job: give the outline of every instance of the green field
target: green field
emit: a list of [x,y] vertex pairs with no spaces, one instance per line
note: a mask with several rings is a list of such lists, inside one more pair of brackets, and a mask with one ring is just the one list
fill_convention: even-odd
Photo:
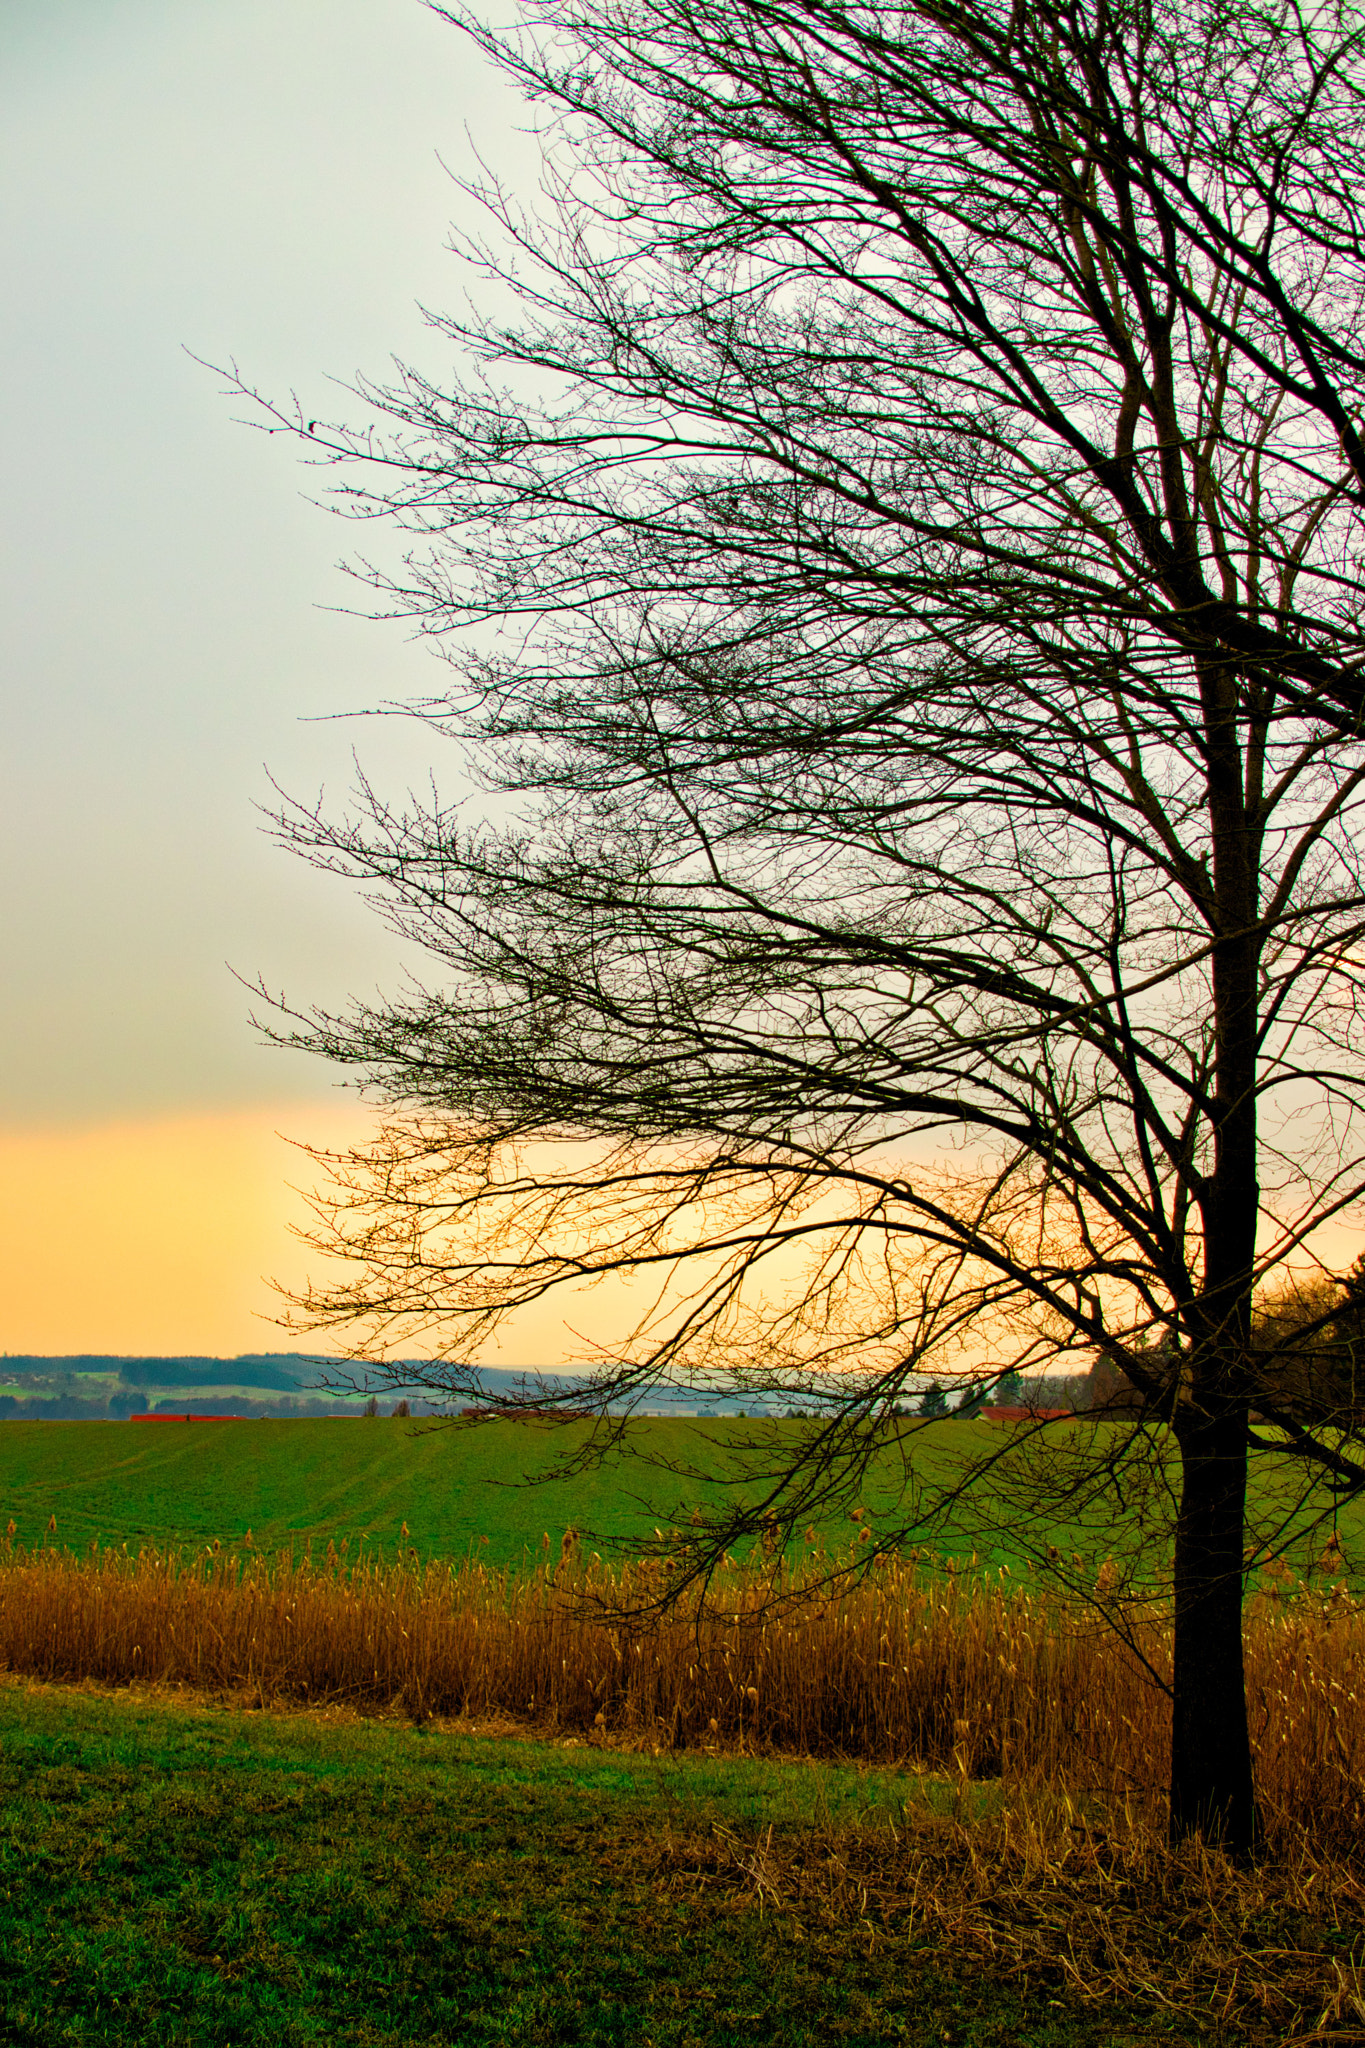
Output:
[[[391,1551],[406,1522],[409,1542],[423,1555],[460,1557],[475,1549],[499,1567],[538,1555],[546,1532],[555,1548],[570,1524],[607,1542],[640,1542],[705,1499],[710,1489],[626,1454],[578,1476],[524,1484],[581,1443],[587,1426],[489,1420],[450,1429],[385,1418],[213,1423],[0,1422],[0,1529],[12,1517],[22,1542],[38,1541],[55,1514],[58,1541],[79,1548],[92,1541],[164,1544],[238,1540],[249,1527],[260,1544],[365,1538]],[[741,1422],[650,1419],[633,1425],[632,1437],[652,1459],[719,1469],[747,1429]],[[927,1433],[920,1454],[937,1470],[962,1438],[950,1428]],[[890,1511],[893,1492],[889,1465],[884,1484],[867,1489],[868,1505]],[[845,1541],[856,1531],[842,1521],[826,1534]]]
[[[475,1549],[497,1565],[516,1564],[549,1533],[556,1546],[569,1523],[612,1537],[645,1536],[678,1502],[678,1482],[620,1461],[589,1475],[531,1486],[519,1482],[550,1465],[564,1443],[581,1439],[582,1424],[555,1433],[539,1425],[486,1421],[472,1427],[436,1428],[390,1420],[315,1420],[212,1423],[0,1423],[0,1528],[13,1517],[21,1541],[37,1542],[55,1514],[58,1540],[79,1548],[93,1541],[165,1544],[239,1540],[249,1528],[260,1545],[366,1538],[391,1552],[407,1524],[408,1542],[423,1555],[460,1557]],[[667,1450],[683,1424],[645,1423],[654,1447]],[[649,1493],[644,1509],[632,1504],[634,1492]]]
[[1154,1871],[1068,1820],[1037,1871],[1024,1860],[990,1789],[966,1794],[885,1771],[693,1756],[681,1759],[384,1723],[238,1713],[176,1700],[62,1691],[0,1683],[0,2039],[14,2048],[332,2048],[826,2048],[1127,2048],[1140,2042],[1280,2043],[1286,2018],[1360,1961],[1358,1941],[1325,1910],[1311,1918],[1266,1885],[1233,1886]]
[[[631,1426],[631,1439],[647,1456],[618,1455],[583,1474],[524,1484],[581,1441],[586,1426],[491,1420],[448,1429],[398,1421],[316,1420],[212,1423],[0,1422],[0,1531],[12,1518],[21,1544],[43,1541],[55,1515],[57,1543],[80,1549],[93,1542],[157,1545],[239,1541],[248,1529],[264,1545],[362,1538],[391,1553],[406,1522],[409,1542],[423,1556],[461,1557],[474,1550],[498,1567],[539,1556],[546,1532],[555,1548],[570,1524],[604,1544],[644,1542],[656,1526],[682,1519],[714,1489],[658,1467],[663,1460],[720,1476],[750,1430],[740,1421],[643,1420]],[[1018,1565],[1024,1553],[1023,1535],[986,1490],[975,1513],[964,1510],[932,1539],[935,1548]],[[913,1440],[914,1471],[932,1482],[946,1479],[967,1450],[977,1451],[999,1425],[948,1422],[924,1428]],[[859,1493],[874,1527],[895,1515],[905,1479],[899,1453],[887,1452],[873,1467]],[[1060,1520],[1043,1533],[1062,1546],[1092,1551],[1115,1540],[1113,1529],[1082,1531]],[[1353,1570],[1365,1560],[1365,1502],[1342,1511],[1341,1528]],[[843,1510],[820,1526],[821,1541],[838,1550],[858,1534]]]
[[[1356,1875],[1259,1872],[1238,1876],[1202,1857],[1167,1857],[1159,1826],[1137,1805],[846,1765],[625,1747],[604,1732],[531,1741],[455,1723],[255,1711],[152,1689],[57,1688],[0,1677],[0,2043],[28,2048],[536,2048],[1100,2048],[1358,2038],[1304,2027],[1363,1971]],[[513,1565],[570,1521],[631,1538],[697,1498],[633,1459],[540,1488],[510,1484],[576,1436],[503,1421],[435,1432],[388,1420],[201,1424],[0,1423],[0,1518],[37,1543],[55,1515],[58,1544],[268,1541],[365,1537],[392,1552],[402,1527],[428,1555],[479,1553]],[[654,1455],[705,1455],[721,1470],[743,1425],[639,1424]],[[943,1476],[978,1432],[948,1423],[916,1438],[917,1456]],[[861,1491],[873,1511],[889,1508],[890,1460]]]

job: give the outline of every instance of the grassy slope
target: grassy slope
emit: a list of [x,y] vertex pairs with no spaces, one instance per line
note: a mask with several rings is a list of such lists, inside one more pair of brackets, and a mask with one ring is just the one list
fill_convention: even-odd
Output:
[[[93,1539],[165,1542],[239,1538],[249,1526],[258,1542],[367,1536],[387,1547],[397,1542],[404,1521],[419,1551],[458,1556],[487,1538],[487,1557],[500,1566],[537,1550],[546,1531],[555,1545],[569,1523],[606,1536],[642,1538],[700,1496],[700,1488],[630,1459],[615,1459],[603,1469],[530,1487],[512,1483],[544,1469],[584,1434],[580,1424],[555,1432],[536,1425],[486,1422],[472,1428],[429,1430],[386,1419],[371,1423],[343,1419],[212,1424],[0,1423],[0,1527],[13,1516],[21,1541],[35,1542],[55,1513],[59,1540],[80,1547]],[[654,1455],[694,1458],[704,1440],[707,1464],[744,1425],[722,1421],[704,1426],[658,1418],[636,1425]],[[949,1429],[929,1455],[937,1465],[952,1436]]]
[[[529,1488],[505,1483],[542,1468],[551,1452],[548,1431],[491,1422],[472,1429],[423,1431],[396,1421],[363,1422],[338,1419],[217,1424],[0,1424],[0,1515],[16,1519],[21,1540],[35,1541],[55,1512],[60,1540],[79,1546],[93,1539],[164,1542],[239,1538],[249,1526],[259,1542],[368,1536],[388,1548],[397,1542],[403,1522],[421,1552],[460,1555],[486,1537],[490,1561],[513,1563],[549,1529],[555,1542],[570,1520],[622,1534],[632,1520],[644,1531],[653,1521],[632,1513],[616,1474]],[[661,1504],[677,1491],[659,1487]]]
[[[543,1469],[581,1436],[582,1424],[556,1432],[538,1426],[491,1421],[455,1430],[340,1419],[227,1423],[0,1423],[0,1531],[12,1516],[22,1543],[37,1542],[55,1513],[58,1541],[79,1548],[96,1538],[115,1543],[233,1542],[250,1527],[259,1543],[366,1536],[387,1549],[397,1543],[403,1522],[421,1553],[459,1556],[487,1539],[486,1558],[496,1565],[514,1564],[571,1523],[610,1539],[642,1538],[702,1497],[702,1487],[628,1457],[574,1478],[529,1487],[512,1483]],[[653,1456],[716,1465],[745,1424],[656,1419],[634,1425]],[[928,1428],[914,1439],[917,1469],[942,1476],[967,1444],[977,1448],[993,1425],[948,1423]],[[892,1505],[901,1469],[889,1458],[863,1495],[873,1514]],[[1007,1533],[982,1543],[983,1554],[1004,1562],[1017,1556]],[[1343,1536],[1365,1531],[1365,1502],[1343,1510]],[[970,1550],[974,1539],[965,1522],[940,1548]],[[854,1534],[848,1523],[821,1531],[837,1547]],[[1071,1534],[1060,1526],[1050,1533],[1066,1548]]]
[[15,2048],[157,2042],[160,2048],[293,2048],[332,2043],[381,2048],[565,2043],[565,2048],[729,2048],[729,2044],[957,2044],[962,2048],[1110,2048],[1136,2041],[1203,2038],[1160,2012],[1080,2004],[1060,1968],[991,1969],[954,1952],[910,1912],[886,1914],[854,1885],[843,1906],[798,1912],[758,1893],[743,1866],[768,1830],[826,1856],[848,1826],[885,1827],[909,1788],[893,1774],[728,1759],[669,1760],[377,1725],[237,1714],[174,1703],[34,1689],[0,1685],[0,2038]]

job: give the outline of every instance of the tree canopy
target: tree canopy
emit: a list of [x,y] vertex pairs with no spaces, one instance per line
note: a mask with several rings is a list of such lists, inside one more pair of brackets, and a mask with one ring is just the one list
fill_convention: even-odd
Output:
[[761,1512],[795,1516],[854,1471],[907,1381],[1106,1356],[1141,1397],[1128,1443],[1171,1442],[1177,1458],[1172,1819],[1249,1847],[1256,1831],[1240,1647],[1247,1453],[1257,1447],[1331,1488],[1361,1485],[1355,1412],[1277,1399],[1253,1304],[1289,1270],[1326,1273],[1361,1200],[1361,510],[1365,499],[1362,29],[1350,10],[1273,4],[755,4],[755,0],[576,0],[526,10],[519,35],[457,18],[547,112],[545,205],[528,215],[486,182],[467,189],[487,222],[466,317],[430,316],[467,368],[442,382],[409,365],[362,391],[373,416],[359,427],[271,412],[332,466],[345,508],[407,529],[405,569],[372,576],[380,608],[416,620],[451,666],[421,714],[484,794],[391,805],[366,785],[348,816],[294,806],[280,829],[308,857],[362,882],[431,964],[409,994],[277,1027],[363,1077],[391,1110],[376,1146],[338,1160],[319,1235],[351,1263],[304,1304],[314,1329],[366,1328],[371,1356],[428,1343],[453,1391],[505,1316],[551,1291],[614,1272],[654,1288],[631,1340],[597,1361],[596,1398],[620,1406],[659,1376],[723,1365],[754,1385],[819,1387],[827,1412],[780,1466]]

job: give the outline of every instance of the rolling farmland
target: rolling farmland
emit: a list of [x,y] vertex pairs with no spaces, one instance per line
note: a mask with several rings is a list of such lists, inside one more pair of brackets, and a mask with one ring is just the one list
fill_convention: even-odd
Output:
[[[423,1558],[459,1558],[474,1552],[501,1569],[539,1555],[545,1533],[556,1547],[566,1527],[578,1527],[590,1543],[644,1543],[657,1525],[680,1520],[715,1489],[659,1467],[667,1459],[722,1479],[727,1462],[752,1433],[744,1422],[647,1419],[631,1425],[631,1440],[646,1456],[616,1455],[589,1472],[524,1484],[581,1444],[586,1425],[574,1422],[556,1430],[531,1422],[491,1420],[453,1428],[386,1420],[319,1419],[239,1422],[0,1422],[0,1531],[13,1519],[19,1543],[190,1545],[238,1541],[249,1528],[263,1546],[366,1540],[386,1553],[403,1541]],[[976,1511],[934,1535],[934,1548],[996,1564],[1021,1562],[1026,1545],[987,1493]],[[928,1481],[947,1479],[962,1458],[979,1450],[997,1424],[947,1422],[917,1431],[911,1440],[913,1470]],[[906,1479],[900,1451],[889,1446],[861,1494],[871,1528],[894,1513]],[[1365,1504],[1344,1506],[1338,1521],[1348,1569],[1354,1579],[1365,1528]],[[1083,1533],[1060,1521],[1047,1533],[1064,1549],[1076,1544],[1090,1556],[1104,1532]],[[842,1515],[817,1529],[822,1544],[836,1551],[860,1533]],[[1322,1547],[1318,1531],[1303,1547],[1305,1557]],[[780,1433],[804,1424],[766,1424]]]

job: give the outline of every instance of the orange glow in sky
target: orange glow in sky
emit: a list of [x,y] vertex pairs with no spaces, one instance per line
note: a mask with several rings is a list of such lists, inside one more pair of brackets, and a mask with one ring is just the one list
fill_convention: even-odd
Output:
[[284,1138],[339,1143],[360,1135],[364,1112],[312,1103],[217,1111],[64,1127],[0,1129],[0,1349],[12,1353],[208,1354],[306,1348],[270,1320],[281,1309],[269,1280],[297,1284],[305,1275],[308,1256],[289,1231],[306,1220],[305,1202],[289,1185],[311,1185],[311,1165]]
[[[0,1127],[0,1352],[43,1355],[208,1355],[310,1349],[308,1340],[277,1325],[285,1305],[270,1282],[298,1289],[320,1260],[291,1234],[309,1221],[304,1191],[322,1178],[298,1144],[338,1148],[362,1143],[370,1128],[369,1112],[353,1101],[312,1101],[74,1125]],[[609,1287],[523,1311],[485,1355],[490,1364],[549,1368],[583,1352],[574,1330],[622,1313],[623,1291]],[[318,1342],[319,1352],[339,1349],[335,1342]]]
[[[292,1235],[309,1220],[303,1192],[321,1177],[299,1144],[341,1148],[362,1143],[371,1126],[365,1107],[340,1098],[83,1124],[0,1127],[0,1351],[15,1354],[217,1355],[309,1349],[308,1340],[278,1326],[285,1305],[270,1282],[298,1289],[320,1260]],[[485,1353],[487,1363],[547,1368],[582,1358],[584,1333],[622,1334],[642,1305],[622,1283],[609,1281],[524,1309]],[[1343,1271],[1359,1250],[1358,1232],[1337,1228],[1324,1231],[1319,1254]]]

